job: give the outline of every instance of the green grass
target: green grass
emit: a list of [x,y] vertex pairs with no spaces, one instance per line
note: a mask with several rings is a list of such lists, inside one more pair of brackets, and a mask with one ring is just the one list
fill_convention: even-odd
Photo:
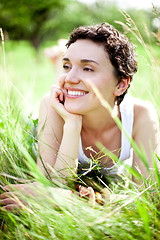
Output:
[[149,46],[150,50],[150,54],[152,54],[153,61],[150,61],[150,60],[147,55],[146,51],[142,45],[138,45],[137,47],[138,67],[138,71],[135,75],[132,84],[131,82],[131,86],[130,93],[134,96],[140,98],[144,100],[152,102],[152,103],[156,108],[159,114],[160,110],[160,106],[159,102],[160,96],[160,84],[159,80],[160,72],[160,60],[159,62],[160,55],[159,50],[159,46],[153,45],[154,46]]
[[[8,82],[8,86],[10,90],[16,96],[17,100],[21,102],[20,106],[23,111],[24,108],[24,112],[29,113],[33,112],[38,113],[39,104],[40,100],[45,93],[49,91],[54,79],[54,70],[52,65],[48,59],[43,55],[43,48],[37,53],[29,43],[23,41],[15,42],[10,41],[5,43],[5,54],[7,78]],[[0,83],[5,86],[3,72],[0,81]],[[3,65],[3,58],[1,57],[0,61]],[[0,52],[2,55],[2,49]]]
[[[159,192],[160,184],[160,177],[155,163],[156,176],[157,178],[156,184],[149,179],[145,181],[141,188],[138,188],[128,179],[129,186],[123,185],[123,182],[117,185],[113,184],[111,187],[112,193],[112,198],[106,207],[98,205],[94,208],[90,207],[85,200],[75,197],[71,200],[67,200],[62,196],[53,191],[54,184],[43,176],[37,167],[35,161],[35,140],[33,137],[33,121],[27,116],[33,112],[37,116],[39,102],[43,95],[49,90],[54,78],[54,73],[52,65],[42,54],[43,48],[37,54],[27,42],[6,42],[6,71],[5,73],[3,53],[1,48],[0,52],[2,57],[0,61],[0,84],[1,88],[0,97],[0,184],[16,183],[23,180],[38,182],[41,186],[37,191],[40,198],[28,197],[24,197],[29,204],[29,206],[23,208],[19,213],[0,211],[0,239],[15,239],[20,240],[27,239],[42,240],[55,239],[64,239],[68,240],[73,239],[104,239],[125,240],[131,239],[145,240],[160,239],[160,196]],[[160,115],[160,89],[159,74],[160,72],[158,46],[152,46],[152,50],[155,62],[151,62],[148,58],[145,49],[138,43],[137,48],[139,64],[139,70],[134,79],[130,89],[130,94],[135,96],[152,102]],[[121,199],[120,196],[127,194],[127,199]]]

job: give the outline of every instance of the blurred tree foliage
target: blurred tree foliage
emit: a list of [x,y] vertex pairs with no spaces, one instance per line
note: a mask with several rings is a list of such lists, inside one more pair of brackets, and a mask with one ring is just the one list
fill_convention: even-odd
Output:
[[5,32],[6,30],[11,39],[19,40],[23,39],[31,41],[34,47],[37,48],[44,38],[45,28],[46,23],[51,19],[56,19],[57,14],[65,9],[66,1],[60,0],[46,0],[48,1],[40,0],[18,0],[20,1],[14,0],[0,0],[0,25]]
[[[108,22],[114,26],[121,31],[123,31],[121,24],[116,24],[115,21],[119,21],[126,22],[126,20],[113,1],[98,0],[94,3],[89,5],[79,2],[76,0],[46,0],[48,1],[40,0],[19,0],[17,3],[17,0],[0,0],[0,27],[8,34],[10,39],[15,40],[29,40],[33,45],[37,49],[43,41],[52,40],[56,40],[59,38],[63,38],[68,37],[68,34],[76,27],[82,25],[95,24],[104,22]],[[146,31],[150,33],[154,30],[152,24],[152,20],[154,17],[152,11],[148,11],[129,9],[128,8],[127,12],[135,22],[143,37],[146,41],[147,36]]]

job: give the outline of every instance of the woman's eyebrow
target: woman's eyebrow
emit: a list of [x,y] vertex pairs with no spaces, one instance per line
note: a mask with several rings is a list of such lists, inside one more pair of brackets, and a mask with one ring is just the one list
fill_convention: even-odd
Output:
[[[89,62],[94,63],[98,65],[100,64],[96,61],[91,59],[81,59],[80,62],[85,63],[91,63]],[[68,58],[63,58],[63,61],[70,61],[70,59]]]
[[82,59],[81,62],[84,63],[91,63],[89,62],[94,63],[98,65],[100,64],[96,61],[91,59]]
[[61,60],[66,61],[70,61],[69,58],[64,58]]

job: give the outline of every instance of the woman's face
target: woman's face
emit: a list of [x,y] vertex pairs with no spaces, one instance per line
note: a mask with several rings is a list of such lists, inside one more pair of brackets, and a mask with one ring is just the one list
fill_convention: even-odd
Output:
[[114,68],[109,59],[108,55],[104,49],[103,45],[97,44],[90,40],[77,40],[75,43],[71,44],[66,53],[63,59],[63,72],[59,80],[59,84],[61,88],[64,92],[65,101],[64,105],[67,111],[73,113],[85,115],[89,112],[94,111],[102,107],[100,102],[96,96],[91,86],[92,83],[99,91],[102,95],[105,100],[112,106],[114,105],[115,97],[115,91],[118,80],[114,73]]

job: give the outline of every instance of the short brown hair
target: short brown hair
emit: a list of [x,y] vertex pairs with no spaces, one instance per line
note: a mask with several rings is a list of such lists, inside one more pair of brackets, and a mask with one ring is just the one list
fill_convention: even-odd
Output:
[[[68,47],[77,40],[80,39],[87,39],[92,40],[92,41],[97,43],[101,43],[104,47],[109,56],[109,58],[111,62],[115,69],[116,74],[118,78],[118,83],[120,83],[122,79],[127,78],[129,75],[131,81],[135,72],[137,72],[137,62],[135,49],[133,44],[129,41],[127,37],[121,33],[112,26],[106,23],[104,23],[100,25],[88,26],[82,26],[76,29],[71,33],[70,38],[66,45],[68,49]],[[119,105],[122,101],[128,89],[121,95],[116,97],[117,104]]]

